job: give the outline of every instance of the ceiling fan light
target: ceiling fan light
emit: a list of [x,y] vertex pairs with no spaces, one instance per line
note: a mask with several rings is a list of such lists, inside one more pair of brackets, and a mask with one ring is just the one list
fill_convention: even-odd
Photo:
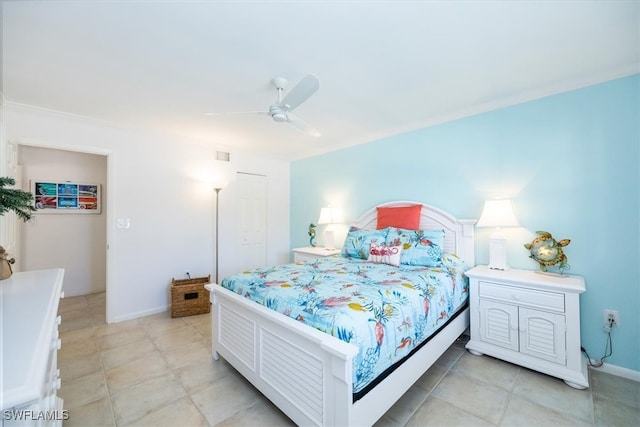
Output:
[[273,120],[277,122],[283,122],[287,121],[287,115],[283,113],[279,112],[275,112],[277,113],[273,113],[272,116]]

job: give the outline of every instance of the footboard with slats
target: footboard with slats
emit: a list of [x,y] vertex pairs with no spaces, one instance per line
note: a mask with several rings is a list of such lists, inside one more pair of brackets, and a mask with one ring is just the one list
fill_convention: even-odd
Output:
[[212,309],[212,348],[215,360],[220,355],[224,358],[296,423],[304,425],[349,425],[349,420],[341,418],[348,414],[346,407],[352,404],[352,360],[358,351],[356,347],[324,333],[317,331],[233,293],[217,285],[206,285],[211,293]]
[[357,402],[353,403],[352,372],[352,361],[358,351],[356,347],[266,308],[215,284],[207,285],[211,293],[212,311],[212,349],[215,360],[222,356],[290,418],[299,425],[338,426],[368,426],[376,422],[446,350],[465,330],[469,324],[468,308],[456,318],[415,354]]

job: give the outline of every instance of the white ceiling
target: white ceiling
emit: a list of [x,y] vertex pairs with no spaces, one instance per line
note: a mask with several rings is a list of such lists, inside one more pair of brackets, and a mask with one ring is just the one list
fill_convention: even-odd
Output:
[[[3,1],[3,93],[5,102],[25,104],[201,139],[216,146],[241,147],[279,157],[293,159],[365,142],[436,123],[639,72],[640,6],[639,1],[198,1],[86,1]],[[284,123],[275,123],[266,115],[229,115],[207,116],[202,113],[265,110],[277,97],[269,81],[278,75],[289,79],[292,86],[310,71],[320,77],[320,91],[294,111],[296,115],[323,132],[320,138],[312,138]]]

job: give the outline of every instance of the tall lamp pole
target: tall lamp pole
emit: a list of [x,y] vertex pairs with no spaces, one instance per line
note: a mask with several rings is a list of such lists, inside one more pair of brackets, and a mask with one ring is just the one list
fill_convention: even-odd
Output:
[[222,188],[214,188],[216,195],[216,212],[215,231],[216,235],[215,244],[215,283],[219,285],[218,276],[218,272],[219,258],[218,249],[219,237],[218,233],[219,227],[219,193]]

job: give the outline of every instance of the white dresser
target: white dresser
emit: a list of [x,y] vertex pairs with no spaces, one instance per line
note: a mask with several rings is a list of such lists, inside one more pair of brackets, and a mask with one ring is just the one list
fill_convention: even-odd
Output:
[[61,346],[58,329],[61,319],[57,314],[59,301],[63,296],[62,289],[64,269],[50,269],[15,273],[10,278],[0,282],[0,369],[1,380],[0,402],[2,425],[6,427],[11,426],[61,426],[63,420],[68,417],[67,412],[63,410],[63,401],[56,395],[60,385],[60,374],[57,364],[57,352]]
[[562,379],[570,386],[581,389],[589,386],[586,358],[581,355],[579,295],[586,290],[584,279],[579,276],[567,276],[561,277],[528,270],[513,269],[506,271],[492,270],[485,266],[477,266],[465,273],[470,279],[470,330],[471,338],[466,347],[473,355],[487,354]]

